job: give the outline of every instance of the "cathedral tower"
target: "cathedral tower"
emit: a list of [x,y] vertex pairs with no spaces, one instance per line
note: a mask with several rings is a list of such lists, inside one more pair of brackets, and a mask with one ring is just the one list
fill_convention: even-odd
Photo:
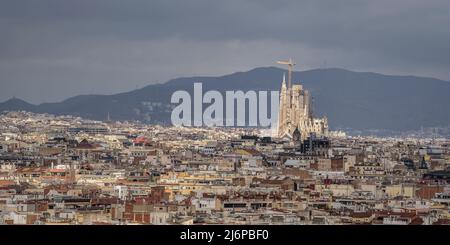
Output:
[[[292,86],[290,80],[286,87],[285,75],[283,75],[282,86],[281,85],[280,97],[278,121],[278,135],[280,138],[287,137],[292,139],[294,131],[299,131],[302,138],[306,137],[312,133],[319,136],[326,136],[328,132],[328,122],[326,118],[314,118],[312,110],[311,100],[311,96],[308,90],[304,89],[303,86],[298,84]],[[281,64],[285,64],[289,66],[289,80],[292,76],[292,67],[294,64],[290,58],[289,62],[277,62]]]

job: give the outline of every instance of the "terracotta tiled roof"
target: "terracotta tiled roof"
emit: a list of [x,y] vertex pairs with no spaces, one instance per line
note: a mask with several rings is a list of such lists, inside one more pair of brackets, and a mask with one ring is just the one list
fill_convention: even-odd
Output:
[[11,180],[0,180],[0,186],[10,186],[15,185],[15,182]]
[[422,225],[423,223],[423,219],[419,217],[417,217],[413,219],[409,225]]

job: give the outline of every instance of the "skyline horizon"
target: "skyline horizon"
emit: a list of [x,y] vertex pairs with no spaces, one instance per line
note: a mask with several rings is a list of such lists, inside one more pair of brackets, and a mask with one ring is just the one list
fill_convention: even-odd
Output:
[[[122,91],[118,91],[107,93],[98,92],[90,93],[81,93],[69,95],[63,98],[50,101],[46,101],[38,102],[35,100],[30,100],[17,95],[11,95],[5,99],[6,96],[0,97],[0,103],[4,103],[14,99],[18,99],[29,104],[37,106],[44,104],[51,103],[60,103],[72,98],[79,96],[110,96],[119,94],[126,93],[145,88],[149,86],[168,83],[174,80],[188,78],[219,78],[228,76],[240,73],[244,73],[249,72],[260,69],[278,69],[283,71],[288,72],[288,70],[274,65],[272,66],[260,66],[249,69],[225,73],[227,74],[209,75],[181,76],[171,78],[163,82],[154,82],[156,83],[149,82],[139,87],[131,88],[126,89]],[[393,74],[374,71],[370,71],[354,70],[345,68],[337,67],[318,67],[320,68],[300,69],[293,69],[293,73],[299,73],[320,70],[339,70],[356,73],[362,73],[375,74],[384,76],[397,77],[410,77],[428,79],[432,79],[444,82],[450,82],[450,80],[446,80],[435,77],[429,76],[424,76],[405,74]],[[294,78],[293,82],[296,83],[301,82],[301,80],[295,80]]]
[[[371,72],[356,72],[341,68],[319,68],[303,71],[293,70],[293,84],[300,84],[312,92],[314,106],[312,108],[318,117],[326,117],[331,119],[331,129],[339,129],[388,132],[401,132],[430,127],[447,128],[450,115],[445,113],[445,106],[448,100],[444,93],[450,88],[450,82],[432,78],[424,78],[404,75],[396,76],[382,74]],[[115,120],[137,120],[152,124],[167,124],[171,117],[169,112],[174,105],[167,99],[177,90],[193,92],[190,86],[201,81],[207,90],[218,90],[223,97],[227,91],[280,91],[282,78],[288,74],[288,70],[275,66],[268,67],[259,67],[243,72],[236,72],[218,77],[208,76],[184,77],[172,79],[164,83],[158,84],[151,84],[131,91],[108,95],[89,94],[70,97],[60,102],[43,103],[36,105],[16,97],[0,103],[0,110],[8,111],[21,110],[40,113],[48,113],[56,115],[70,115],[81,116],[87,119],[102,120],[110,116]]]

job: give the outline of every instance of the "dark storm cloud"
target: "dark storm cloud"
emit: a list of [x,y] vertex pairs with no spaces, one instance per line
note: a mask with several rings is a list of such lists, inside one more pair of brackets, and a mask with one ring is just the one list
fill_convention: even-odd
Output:
[[413,0],[391,1],[263,1],[259,0],[235,1],[168,1],[100,1],[88,0],[66,1],[56,0],[24,1],[17,0],[0,2],[0,101],[14,95],[35,102],[59,100],[80,93],[111,93],[128,90],[154,82],[162,82],[172,77],[194,75],[215,75],[262,66],[273,65],[273,60],[292,56],[297,59],[301,69],[321,67],[326,60],[328,66],[400,74],[410,74],[432,76],[450,80],[450,30],[449,1],[417,1]]

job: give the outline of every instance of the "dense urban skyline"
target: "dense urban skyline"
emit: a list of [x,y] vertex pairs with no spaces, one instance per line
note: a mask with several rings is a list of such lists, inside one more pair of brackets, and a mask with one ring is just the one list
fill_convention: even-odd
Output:
[[298,131],[282,138],[262,137],[262,130],[240,128],[168,127],[128,122],[86,120],[78,117],[20,112],[0,113],[0,224],[83,225],[105,225],[148,224],[160,225],[235,224],[245,225],[256,224],[311,224],[334,225],[348,224],[433,225],[450,224],[449,211],[450,141],[445,138],[436,138],[432,135],[413,135],[402,137],[350,137],[341,132],[329,132],[328,137],[302,136]]
[[[268,225],[344,225],[348,224],[403,225],[437,225],[450,224],[449,206],[450,152],[449,128],[438,131],[426,129],[401,135],[385,137],[347,135],[345,131],[329,130],[328,119],[315,117],[310,92],[300,84],[291,85],[293,74],[289,71],[287,83],[283,76],[278,104],[278,120],[270,120],[272,128],[242,127],[214,127],[225,120],[228,124],[230,118],[223,116],[223,98],[218,91],[202,94],[202,83],[194,84],[194,103],[188,91],[178,90],[174,104],[182,97],[183,104],[176,107],[164,107],[166,111],[172,110],[172,120],[183,114],[182,124],[163,125],[129,121],[111,120],[109,112],[105,121],[88,120],[77,116],[43,114],[21,111],[4,111],[0,113],[0,224],[15,225],[201,225],[209,224]],[[245,108],[245,100],[249,105],[249,121],[256,121],[256,93],[227,91],[226,116],[231,108]],[[206,97],[215,101],[202,114],[202,105]],[[245,114],[237,112],[237,121],[245,125]],[[295,62],[291,60],[278,62],[292,67]],[[147,103],[150,108],[161,106],[161,103]],[[213,241],[214,233],[209,233],[208,241]],[[194,127],[190,124],[193,115]]]

